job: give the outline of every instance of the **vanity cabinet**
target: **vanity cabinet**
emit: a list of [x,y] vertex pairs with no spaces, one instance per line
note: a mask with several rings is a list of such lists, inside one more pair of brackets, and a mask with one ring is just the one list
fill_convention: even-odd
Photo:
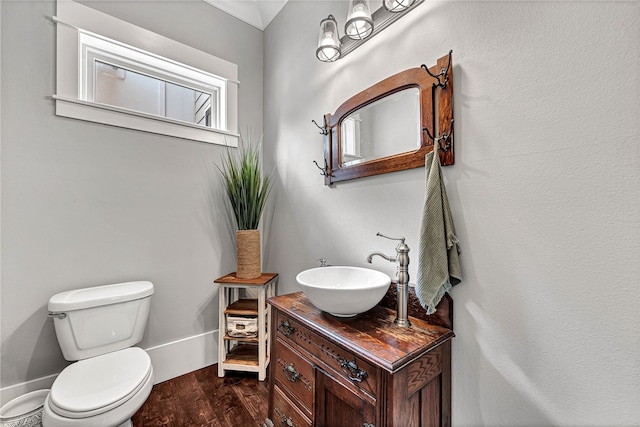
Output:
[[309,302],[302,292],[267,299],[274,311],[272,326],[272,362],[270,366],[270,386],[269,419],[276,426],[376,427],[449,426],[451,409],[451,339],[454,335],[452,330],[410,316],[411,328],[402,328],[394,325],[395,311],[378,305],[365,313],[349,318],[335,317],[318,309]]

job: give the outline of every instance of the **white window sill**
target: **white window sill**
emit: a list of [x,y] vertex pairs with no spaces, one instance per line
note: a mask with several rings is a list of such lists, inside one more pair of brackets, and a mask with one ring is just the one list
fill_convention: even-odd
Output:
[[58,95],[52,96],[56,103],[56,115],[82,120],[153,133],[177,137],[202,142],[234,147],[238,146],[239,136],[236,134],[176,120],[161,117],[102,104],[65,97]]

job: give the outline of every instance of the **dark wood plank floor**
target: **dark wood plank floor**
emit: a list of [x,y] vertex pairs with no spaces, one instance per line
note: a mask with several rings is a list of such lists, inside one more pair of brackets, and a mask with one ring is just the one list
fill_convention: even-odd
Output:
[[158,384],[154,386],[150,396],[143,406],[132,418],[134,427],[169,426],[174,427],[203,426],[237,427],[262,426],[267,416],[268,404],[268,396],[267,383],[257,381],[257,374],[228,372],[224,378],[217,377],[217,365],[213,365]]

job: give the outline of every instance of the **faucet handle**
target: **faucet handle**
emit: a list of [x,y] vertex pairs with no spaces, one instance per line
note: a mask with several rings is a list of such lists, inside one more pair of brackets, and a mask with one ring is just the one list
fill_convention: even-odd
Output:
[[320,258],[316,260],[320,262],[320,267],[327,267],[327,259],[325,258]]
[[376,235],[390,240],[396,240],[402,242],[400,243],[405,243],[405,239],[404,237],[398,238],[394,238],[386,236],[379,232],[378,231]]

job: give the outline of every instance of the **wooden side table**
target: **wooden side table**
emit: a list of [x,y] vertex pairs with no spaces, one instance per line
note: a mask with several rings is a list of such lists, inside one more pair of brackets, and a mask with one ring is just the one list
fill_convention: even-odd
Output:
[[[255,279],[238,279],[235,272],[216,279],[214,283],[219,284],[219,335],[218,376],[223,378],[226,370],[253,372],[258,372],[258,381],[264,381],[270,359],[271,335],[271,306],[266,303],[266,299],[275,295],[275,289],[278,273],[263,273]],[[258,336],[248,338],[232,337],[227,332],[227,315],[232,315],[257,318]],[[256,299],[239,298],[239,289],[253,289],[259,291]]]

